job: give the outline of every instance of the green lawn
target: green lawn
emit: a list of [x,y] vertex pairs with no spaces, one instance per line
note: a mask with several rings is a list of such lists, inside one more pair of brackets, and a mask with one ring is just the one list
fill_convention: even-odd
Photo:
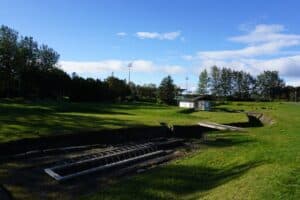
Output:
[[0,142],[9,141],[27,137],[39,137],[44,135],[55,134],[80,130],[96,130],[144,125],[157,126],[160,121],[178,125],[193,124],[201,120],[213,121],[223,123],[246,122],[247,118],[244,114],[231,112],[235,110],[254,110],[265,113],[275,120],[275,124],[262,127],[248,128],[248,132],[238,133],[226,132],[209,134],[209,140],[202,148],[188,156],[138,175],[120,180],[106,188],[99,188],[99,192],[80,198],[90,200],[103,199],[190,199],[292,199],[300,199],[300,104],[290,103],[250,103],[246,102],[230,103],[220,106],[213,112],[201,112],[185,113],[182,109],[151,104],[114,104],[44,103],[9,103],[1,102],[0,107]]
[[70,133],[75,131],[94,130],[131,127],[144,125],[149,126],[159,126],[160,122],[164,122],[179,125],[194,124],[200,120],[208,120],[212,119],[218,122],[227,123],[239,121],[247,121],[246,115],[227,112],[197,112],[190,114],[183,113],[184,110],[176,107],[171,107],[153,104],[141,103],[120,104],[80,103],[28,103],[0,102],[0,142],[4,142],[31,137],[38,137],[51,134]]
[[[300,104],[278,103],[236,103],[223,106],[221,108],[232,109],[257,110],[267,113],[276,120],[276,124],[258,128],[249,128],[248,133],[229,133],[211,134],[210,139],[218,139],[207,143],[207,148],[202,148],[197,152],[180,160],[174,161],[169,164],[119,182],[108,188],[99,190],[97,194],[86,196],[82,198],[91,200],[102,199],[185,199],[191,200],[196,199],[283,199],[300,199]],[[210,120],[222,121],[217,114],[212,113]]]

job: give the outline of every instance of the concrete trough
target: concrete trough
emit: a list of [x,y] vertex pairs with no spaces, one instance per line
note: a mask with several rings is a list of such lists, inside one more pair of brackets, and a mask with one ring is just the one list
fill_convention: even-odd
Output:
[[116,170],[128,167],[135,164],[147,161],[153,159],[166,156],[173,151],[168,150],[177,146],[182,145],[183,140],[179,139],[171,139],[163,141],[163,140],[136,145],[129,145],[115,148],[111,150],[105,151],[95,154],[80,156],[71,160],[66,161],[64,164],[60,164],[44,169],[47,174],[53,178],[58,181],[62,181],[88,174],[96,172],[103,172]]
[[245,131],[245,129],[238,127],[226,125],[214,123],[215,122],[200,122],[197,124],[203,127],[212,128],[210,129],[215,129],[223,131]]

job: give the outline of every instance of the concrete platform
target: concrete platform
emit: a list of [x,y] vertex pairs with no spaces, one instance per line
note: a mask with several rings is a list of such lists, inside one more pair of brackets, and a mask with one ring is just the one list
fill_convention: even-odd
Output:
[[223,131],[245,131],[245,129],[243,128],[232,126],[220,124],[212,122],[199,122],[198,125],[200,126],[209,128]]

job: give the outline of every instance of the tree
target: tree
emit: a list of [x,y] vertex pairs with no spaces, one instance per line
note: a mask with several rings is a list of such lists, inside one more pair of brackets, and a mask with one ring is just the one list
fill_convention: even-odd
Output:
[[[172,78],[168,76],[163,79],[158,89],[154,84],[144,85],[136,85],[131,82],[128,84],[123,80],[114,77],[110,77],[102,81],[98,79],[90,78],[83,78],[75,73],[70,76],[57,65],[59,57],[59,54],[53,49],[44,44],[40,45],[31,37],[25,36],[19,36],[18,32],[6,26],[0,26],[0,97],[17,97],[45,99],[45,98],[58,99],[67,95],[74,101],[101,101],[122,100],[126,98],[131,94],[132,99],[155,102],[158,98],[162,102],[170,104],[175,101],[175,96],[181,95],[182,89],[176,87],[173,82]],[[256,79],[249,74],[243,71],[235,71],[229,68],[220,68],[213,66],[209,74],[205,69],[199,75],[198,91],[201,95],[210,93],[218,97],[231,97],[235,99],[244,100],[253,99],[254,96],[259,100],[264,100],[283,99],[292,101],[299,100],[300,91],[300,87],[285,87],[284,82],[281,80],[277,71],[266,71],[260,74]]]
[[49,70],[55,66],[58,61],[60,56],[56,51],[51,48],[50,48],[46,45],[42,45],[39,50],[38,61],[39,66],[41,70],[45,70],[45,71]]
[[16,71],[16,66],[17,46],[18,32],[6,26],[1,25],[0,29],[0,80],[1,90],[5,97],[8,97],[12,95],[15,91],[14,92],[15,79],[14,79]]
[[253,93],[256,80],[252,75],[251,77],[251,74],[244,72],[242,72],[242,80],[240,84],[241,84],[240,89],[241,87],[241,99],[244,100],[249,100],[251,98],[251,94]]
[[264,72],[258,75],[257,77],[256,86],[256,90],[261,99],[265,100],[269,100],[269,101],[274,99],[279,89],[280,88],[284,86],[284,83],[282,79],[280,79],[278,71],[264,71]]
[[112,99],[117,99],[121,100],[125,98],[126,96],[130,95],[130,87],[127,85],[125,80],[121,80],[112,76],[111,76],[107,78],[106,81],[107,82],[110,93]]
[[248,100],[251,98],[251,94],[253,93],[253,91],[255,83],[255,78],[253,78],[250,74],[243,71],[233,71],[232,74],[232,94],[235,99],[242,100]]
[[216,96],[220,96],[222,95],[221,86],[221,75],[220,70],[217,66],[213,66],[211,69],[211,80],[210,78],[211,86],[211,91],[212,95]]
[[206,69],[204,69],[200,74],[199,78],[198,89],[198,93],[204,95],[208,94],[209,86],[209,82],[210,78],[209,77]]
[[155,84],[145,84],[141,86],[137,85],[136,88],[137,95],[138,99],[144,101],[155,102],[157,99],[157,90],[158,90]]
[[[28,93],[28,89],[33,89],[33,86],[34,87],[32,82],[34,81],[33,77],[29,76],[35,73],[33,71],[37,70],[37,61],[39,52],[38,43],[34,41],[32,37],[29,37],[25,36],[27,37],[22,37],[19,43],[18,42],[18,47],[17,62],[16,60],[17,66],[17,75],[16,77],[18,81],[18,86],[19,96],[23,96]],[[28,77],[26,80],[23,78]]]
[[172,76],[168,76],[164,78],[163,78],[160,84],[159,89],[159,98],[161,102],[168,104],[173,104],[175,100],[175,86],[171,77]]
[[1,26],[0,31],[0,96],[7,97],[23,96],[24,97],[34,97],[38,98],[46,95],[43,94],[59,94],[62,92],[54,91],[52,90],[58,89],[61,91],[61,88],[54,88],[57,82],[45,81],[48,80],[62,80],[62,76],[64,78],[69,77],[66,73],[60,70],[56,66],[60,55],[52,49],[45,45],[41,45],[40,48],[37,42],[31,37],[23,36],[19,39],[18,32],[6,26]]
[[232,75],[233,73],[231,69],[227,68],[222,68],[222,70],[220,72],[220,79],[219,84],[220,92],[221,96],[226,97],[231,96],[232,92]]

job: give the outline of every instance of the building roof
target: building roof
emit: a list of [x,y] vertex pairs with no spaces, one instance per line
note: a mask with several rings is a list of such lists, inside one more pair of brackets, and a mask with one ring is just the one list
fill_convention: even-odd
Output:
[[200,96],[181,96],[183,97],[179,98],[179,101],[184,102],[193,102],[201,100],[210,100],[210,97],[206,95],[202,95]]

